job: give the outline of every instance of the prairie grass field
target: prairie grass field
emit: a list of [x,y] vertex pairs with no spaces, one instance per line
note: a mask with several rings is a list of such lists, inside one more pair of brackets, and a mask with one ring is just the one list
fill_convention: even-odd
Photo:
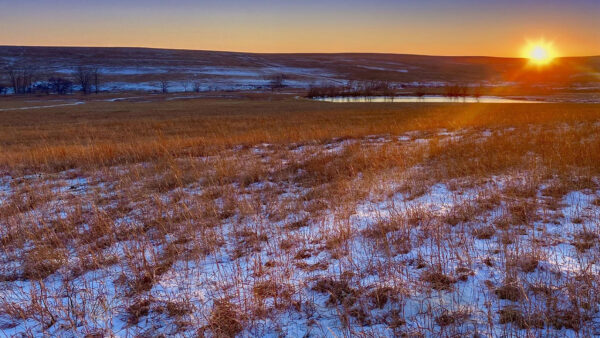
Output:
[[18,96],[0,98],[0,334],[33,336],[189,336],[212,337],[280,336],[333,337],[428,336],[586,337],[600,335],[600,110],[599,104],[557,103],[524,104],[444,103],[328,103],[299,98],[292,94],[240,94],[223,97],[132,96],[125,100],[75,98],[60,101]]

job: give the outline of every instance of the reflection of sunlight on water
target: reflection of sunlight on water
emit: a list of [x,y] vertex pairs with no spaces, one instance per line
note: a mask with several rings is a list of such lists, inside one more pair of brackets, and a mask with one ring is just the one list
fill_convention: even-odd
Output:
[[315,100],[328,102],[343,103],[361,103],[372,102],[376,103],[381,102],[410,103],[540,103],[540,101],[535,101],[511,99],[487,96],[483,96],[478,98],[472,97],[462,97],[458,98],[454,97],[438,96],[425,96],[421,97],[415,96],[406,96],[384,97],[379,96],[367,97],[337,97],[315,98]]

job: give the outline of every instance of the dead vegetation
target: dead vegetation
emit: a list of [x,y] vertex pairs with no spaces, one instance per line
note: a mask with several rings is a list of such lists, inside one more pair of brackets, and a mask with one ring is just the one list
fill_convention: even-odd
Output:
[[554,334],[562,329],[584,336],[594,335],[598,312],[599,205],[600,113],[594,105],[337,105],[282,99],[278,101],[199,100],[186,102],[130,103],[107,106],[100,103],[19,115],[4,111],[0,135],[0,323],[7,332],[59,335],[70,331],[84,334],[193,335],[224,337],[252,335],[420,335],[467,335],[475,331],[490,335]]

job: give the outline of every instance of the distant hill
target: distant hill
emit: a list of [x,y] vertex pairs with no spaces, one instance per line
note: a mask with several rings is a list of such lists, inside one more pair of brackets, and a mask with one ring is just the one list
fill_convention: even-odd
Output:
[[[40,78],[51,76],[71,76],[75,68],[81,65],[98,68],[102,76],[102,88],[106,90],[157,90],[160,81],[169,81],[173,90],[191,90],[194,85],[201,90],[247,90],[268,88],[277,77],[282,79],[285,86],[295,88],[306,88],[310,86],[341,85],[351,81],[386,81],[405,86],[439,86],[449,83],[481,84],[498,86],[516,83],[600,88],[600,56],[563,58],[543,70],[527,67],[527,60],[516,58],[481,57],[473,56],[425,56],[421,55],[345,53],[333,54],[265,54],[207,51],[140,48],[38,47],[0,46],[0,70],[9,67],[33,69]],[[0,71],[0,81],[7,82],[6,72]]]

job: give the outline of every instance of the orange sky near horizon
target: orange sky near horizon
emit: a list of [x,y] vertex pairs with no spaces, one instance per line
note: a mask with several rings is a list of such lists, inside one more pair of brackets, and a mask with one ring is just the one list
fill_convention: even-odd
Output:
[[[180,1],[178,6],[165,7],[165,2],[148,0],[144,6],[134,0],[119,2],[115,0],[105,0],[110,6],[83,4],[69,0],[62,1],[63,7],[44,0],[33,0],[24,4],[14,4],[0,14],[0,45],[75,46],[124,46],[256,52],[365,52],[443,55],[473,55],[521,57],[523,46],[530,40],[543,39],[554,42],[557,56],[600,55],[600,27],[596,21],[600,16],[600,1],[580,0],[571,5],[555,4],[547,8],[538,0],[508,1],[504,7],[497,4],[477,7],[467,0],[457,0],[457,7],[450,6],[438,0],[432,0],[429,6],[378,0],[380,6],[374,8],[355,1],[355,7],[349,6],[338,8],[310,1],[303,7],[260,0],[253,6],[234,0],[224,1],[222,5],[208,1],[203,7],[197,4],[204,2]],[[520,8],[518,3],[529,3],[528,8]]]

